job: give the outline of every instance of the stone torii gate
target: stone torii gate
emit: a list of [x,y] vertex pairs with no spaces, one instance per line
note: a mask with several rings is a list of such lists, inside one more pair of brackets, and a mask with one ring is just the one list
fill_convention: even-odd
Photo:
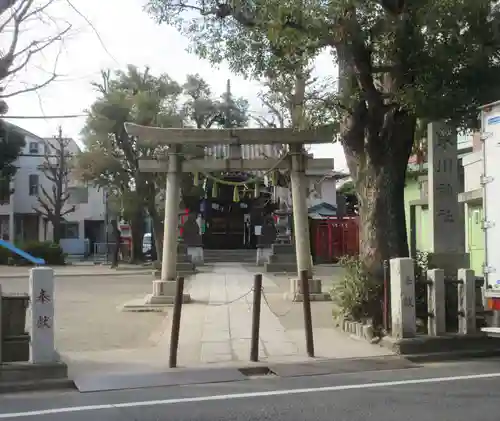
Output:
[[[312,269],[307,201],[307,181],[305,177],[307,170],[320,170],[331,171],[333,167],[333,159],[315,159],[305,156],[303,144],[314,144],[331,143],[335,130],[329,125],[310,130],[298,130],[287,128],[246,128],[212,129],[162,128],[125,123],[125,128],[128,134],[156,145],[169,145],[165,159],[140,160],[140,170],[148,172],[166,172],[166,190],[161,279],[153,281],[153,294],[148,296],[145,304],[154,306],[172,304],[175,292],[178,231],[178,216],[180,201],[180,172],[243,171],[269,170],[273,169],[290,170],[294,232],[298,273],[305,270],[312,276]],[[260,159],[242,159],[241,145],[252,145],[289,144],[289,150],[285,159],[264,158]],[[200,146],[229,145],[229,157],[225,159],[209,157],[198,159],[182,159],[182,145],[189,145]],[[321,295],[321,283],[317,281],[311,285],[311,293]],[[186,296],[184,301],[189,301],[190,296]]]

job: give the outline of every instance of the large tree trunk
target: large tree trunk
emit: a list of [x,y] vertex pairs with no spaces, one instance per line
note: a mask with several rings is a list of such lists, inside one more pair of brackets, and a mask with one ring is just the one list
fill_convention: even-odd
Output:
[[369,113],[364,104],[359,104],[357,110],[350,116],[343,134],[343,144],[348,165],[355,184],[359,202],[360,248],[360,256],[368,275],[381,282],[383,278],[383,261],[391,258],[408,256],[409,252],[406,231],[404,200],[404,191],[407,166],[413,143],[415,126],[415,118],[407,112],[387,107]]
[[136,262],[143,261],[143,254],[142,250],[144,234],[144,215],[142,207],[135,212],[131,221],[132,244],[131,247],[131,254],[130,258],[131,262]]
[[53,232],[53,243],[58,244],[59,244],[62,236],[62,230],[61,219],[56,217],[55,217],[53,221],[52,220]]
[[163,227],[162,218],[155,206],[148,206],[148,212],[151,218],[153,229],[153,234],[154,240],[152,246],[155,250],[152,250],[152,259],[153,261],[161,259],[162,254],[163,234]]

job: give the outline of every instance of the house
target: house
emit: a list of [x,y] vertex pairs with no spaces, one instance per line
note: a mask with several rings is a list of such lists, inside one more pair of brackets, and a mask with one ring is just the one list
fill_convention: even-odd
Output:
[[[341,199],[337,193],[337,185],[338,181],[343,179],[348,178],[348,174],[332,170],[325,174],[324,171],[310,170],[307,176],[308,185],[307,192],[308,194],[306,202],[310,213],[318,216],[317,211],[322,208],[326,213],[324,216],[333,216],[337,214],[338,202]],[[291,187],[276,187],[276,197],[287,204],[288,207],[292,207]],[[344,205],[342,202],[341,209]]]
[[482,227],[483,219],[483,189],[481,183],[481,178],[484,170],[482,144],[479,133],[474,135],[472,152],[463,157],[462,161],[464,174],[464,185],[462,191],[458,197],[459,202],[463,204],[465,216],[465,230],[466,250],[469,254],[470,258],[470,266],[475,272],[477,276],[483,275],[483,265],[485,261],[485,242],[484,231]]
[[[44,157],[53,139],[42,138],[28,131],[6,122],[13,129],[23,134],[25,138],[25,145],[16,162],[18,169],[14,178],[10,184],[14,192],[0,204],[0,237],[18,244],[29,241],[52,241],[52,226],[49,221],[34,210],[39,206],[38,197],[42,185],[49,193],[52,189],[52,183],[41,170],[41,166],[44,162]],[[75,207],[75,211],[67,214],[64,218],[61,246],[68,254],[83,254],[89,251],[90,244],[104,241],[106,208],[104,192],[81,182],[74,176],[70,176],[68,189],[70,194],[67,205]],[[67,139],[69,154],[74,155],[80,151],[79,147],[73,139]],[[85,245],[85,239],[89,239],[89,245]]]

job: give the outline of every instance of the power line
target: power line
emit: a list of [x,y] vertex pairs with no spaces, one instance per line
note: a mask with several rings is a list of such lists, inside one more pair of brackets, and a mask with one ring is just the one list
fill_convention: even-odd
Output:
[[3,116],[3,118],[10,119],[59,119],[74,118],[87,117],[87,114],[74,114],[70,115],[63,115],[43,116],[13,116],[7,115]]

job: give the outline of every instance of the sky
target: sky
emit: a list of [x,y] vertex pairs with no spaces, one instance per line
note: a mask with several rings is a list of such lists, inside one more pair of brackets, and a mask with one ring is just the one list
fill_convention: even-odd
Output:
[[[71,23],[71,29],[62,42],[53,44],[49,49],[31,59],[25,70],[19,72],[6,85],[6,92],[12,92],[24,87],[28,87],[47,79],[57,62],[56,73],[61,76],[46,87],[33,92],[13,96],[7,100],[9,108],[7,116],[43,116],[83,114],[95,100],[96,94],[91,85],[91,81],[98,81],[101,69],[123,69],[128,63],[142,68],[148,66],[153,74],[166,73],[179,82],[183,82],[188,73],[199,73],[211,86],[216,96],[224,93],[227,79],[231,79],[232,92],[249,100],[252,113],[263,112],[256,94],[263,88],[257,81],[249,81],[231,73],[225,64],[215,68],[209,63],[186,51],[190,42],[173,28],[155,23],[143,10],[146,0],[70,0],[72,4],[85,18],[73,10],[66,0],[56,0],[47,12],[52,18],[50,23],[33,22],[26,27],[21,36],[21,46],[52,33],[58,28],[63,29]],[[56,134],[58,126],[62,126],[64,135],[78,139],[85,117],[68,119],[14,119],[8,120],[42,137],[49,137]],[[337,144],[315,145],[312,150],[316,157],[334,158],[335,170],[344,170],[346,166],[341,146]],[[315,61],[315,76],[336,76],[337,70],[330,56],[324,53]]]

